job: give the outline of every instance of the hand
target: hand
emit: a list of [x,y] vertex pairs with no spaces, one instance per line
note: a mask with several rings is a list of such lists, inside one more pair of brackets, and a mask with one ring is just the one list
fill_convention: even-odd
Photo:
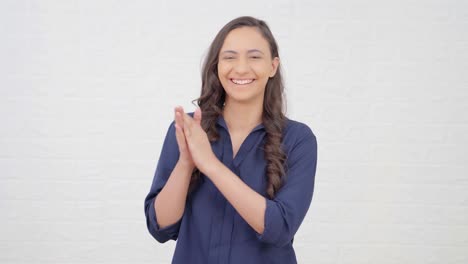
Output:
[[175,108],[175,119],[176,137],[179,149],[180,154],[179,158],[179,162],[188,167],[192,169],[196,166],[195,165],[194,163],[186,142],[184,133],[183,128],[184,124],[183,115],[185,114],[183,108],[179,106]]
[[206,133],[201,126],[201,118],[202,114],[200,108],[196,108],[193,119],[187,114],[183,113],[183,129],[188,148],[195,166],[202,172],[206,174],[210,166],[214,165],[218,161],[219,161],[213,152],[208,137]]

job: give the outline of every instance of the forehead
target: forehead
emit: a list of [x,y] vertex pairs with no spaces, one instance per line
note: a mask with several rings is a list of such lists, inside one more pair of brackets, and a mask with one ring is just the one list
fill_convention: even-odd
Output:
[[262,35],[257,28],[251,27],[242,27],[230,31],[225,39],[222,47],[221,52],[224,50],[228,50],[245,51],[253,49],[258,49],[264,52],[269,52],[269,46],[268,42]]

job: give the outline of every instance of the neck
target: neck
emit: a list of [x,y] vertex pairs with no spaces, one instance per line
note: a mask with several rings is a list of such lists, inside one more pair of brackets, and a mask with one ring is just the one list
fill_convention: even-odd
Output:
[[227,99],[223,111],[223,116],[226,123],[230,131],[240,131],[247,132],[251,130],[262,122],[263,106],[263,100],[261,103],[249,104],[241,103],[234,101]]

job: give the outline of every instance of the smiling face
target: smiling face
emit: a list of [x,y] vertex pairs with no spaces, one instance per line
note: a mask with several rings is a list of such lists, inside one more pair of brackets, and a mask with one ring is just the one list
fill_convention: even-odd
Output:
[[272,58],[268,42],[255,27],[242,27],[233,30],[228,34],[219,53],[218,70],[218,77],[226,93],[226,104],[231,100],[243,103],[263,103],[263,99],[265,88],[269,78],[274,76],[279,64],[279,57]]

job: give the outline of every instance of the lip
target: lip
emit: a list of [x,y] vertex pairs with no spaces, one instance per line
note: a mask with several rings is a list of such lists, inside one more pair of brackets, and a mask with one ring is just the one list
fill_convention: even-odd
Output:
[[[257,80],[254,78],[229,78],[229,81],[234,84],[237,85],[247,85],[251,84],[255,81]],[[238,80],[243,81],[248,80],[252,80],[251,82],[244,84],[239,84],[234,82],[233,80]]]

